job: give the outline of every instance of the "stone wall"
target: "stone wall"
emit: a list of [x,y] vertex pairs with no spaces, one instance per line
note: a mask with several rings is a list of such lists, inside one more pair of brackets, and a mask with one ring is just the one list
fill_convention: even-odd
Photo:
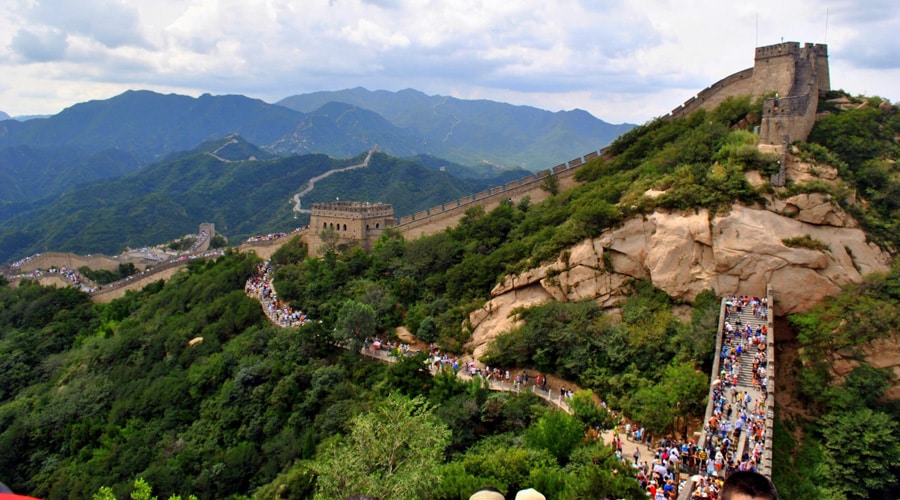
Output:
[[666,118],[676,118],[687,115],[699,109],[713,109],[729,97],[733,96],[753,94],[753,68],[748,68],[730,75],[701,91],[695,96],[689,99],[684,103],[671,111]]
[[28,273],[38,269],[45,269],[66,267],[70,269],[77,269],[86,266],[93,270],[101,270],[116,271],[121,263],[132,263],[139,269],[155,263],[146,259],[130,258],[115,258],[100,254],[83,256],[71,253],[57,252],[46,252],[32,257],[21,264],[16,272]]
[[407,239],[430,235],[456,225],[471,206],[483,206],[486,212],[495,209],[504,199],[517,203],[527,196],[531,203],[537,203],[549,197],[549,193],[542,188],[545,178],[549,176],[557,176],[560,191],[573,187],[577,184],[574,178],[575,172],[589,161],[603,154],[603,150],[595,151],[543,171],[473,195],[445,203],[442,206],[400,218],[396,226]]

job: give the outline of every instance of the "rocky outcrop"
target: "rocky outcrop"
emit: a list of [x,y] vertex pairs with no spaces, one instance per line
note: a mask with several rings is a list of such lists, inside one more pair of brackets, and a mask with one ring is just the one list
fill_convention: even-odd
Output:
[[[900,337],[893,335],[887,338],[873,340],[857,348],[858,350],[848,350],[844,352],[839,352],[834,354],[830,363],[831,369],[837,377],[842,378],[849,374],[853,369],[860,365],[860,358],[873,367],[891,371],[895,377],[900,377]],[[894,383],[886,391],[884,395],[885,399],[900,400],[900,385]]]
[[[635,217],[593,239],[586,240],[567,251],[558,261],[507,278],[492,290],[492,297],[483,308],[469,315],[474,334],[469,346],[476,358],[483,353],[491,339],[517,325],[513,310],[552,300],[560,301],[595,300],[605,307],[615,307],[627,294],[627,284],[633,279],[648,279],[675,299],[691,301],[704,289],[714,289],[718,295],[763,295],[767,284],[773,285],[777,298],[776,313],[782,315],[805,310],[847,284],[861,282],[863,274],[888,271],[890,256],[868,240],[856,222],[825,194],[801,194],[782,200],[770,198],[764,208],[752,208],[736,205],[728,212],[712,216],[705,210],[683,213],[656,212],[650,215]],[[824,250],[787,246],[782,240],[805,236],[828,247]]]

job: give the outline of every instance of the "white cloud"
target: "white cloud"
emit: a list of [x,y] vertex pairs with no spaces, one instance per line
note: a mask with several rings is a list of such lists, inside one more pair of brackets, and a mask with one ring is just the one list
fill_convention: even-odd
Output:
[[666,112],[716,80],[752,65],[754,47],[788,40],[819,43],[825,39],[825,8],[829,9],[828,39],[831,56],[833,85],[856,93],[868,90],[889,98],[900,99],[900,84],[896,79],[899,7],[889,0],[876,0],[862,6],[852,0],[832,0],[829,6],[810,0],[753,0],[737,5],[710,0],[677,1],[518,0],[514,2],[479,0],[163,0],[148,2],[134,0],[14,0],[0,9],[0,52],[0,109],[14,114],[55,112],[83,97],[106,98],[132,87],[187,93],[242,93],[272,101],[300,92],[362,86],[373,89],[417,88],[425,93],[487,98],[553,109],[583,108],[606,120],[641,122]]

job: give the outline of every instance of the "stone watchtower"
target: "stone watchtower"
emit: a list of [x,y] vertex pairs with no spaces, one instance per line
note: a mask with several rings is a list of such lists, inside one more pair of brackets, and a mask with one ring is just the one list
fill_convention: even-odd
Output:
[[754,95],[763,95],[775,91],[775,96],[764,100],[760,130],[760,142],[764,144],[774,144],[778,145],[806,139],[815,122],[819,96],[830,90],[830,75],[828,63],[827,45],[806,43],[802,48],[798,42],[786,42],[780,44],[757,48],[754,69]]
[[332,243],[358,245],[370,252],[374,243],[386,228],[393,227],[394,221],[393,208],[391,204],[344,201],[313,203],[311,210],[310,222],[307,240],[310,255],[315,255]]
[[754,66],[728,76],[708,87],[673,110],[666,118],[676,118],[687,115],[699,109],[713,109],[728,98],[749,95],[755,99],[767,96],[774,96],[764,101],[760,127],[760,143],[780,145],[786,141],[805,140],[814,125],[819,95],[830,90],[830,75],[828,61],[827,45],[807,43],[803,47],[797,42],[784,42],[778,44],[755,48]]

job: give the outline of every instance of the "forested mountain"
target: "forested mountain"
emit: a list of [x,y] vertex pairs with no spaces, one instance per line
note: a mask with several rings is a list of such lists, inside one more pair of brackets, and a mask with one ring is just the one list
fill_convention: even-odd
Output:
[[77,186],[81,186],[98,180],[125,175],[134,171],[142,164],[141,160],[125,150],[111,149],[91,151],[79,146],[58,146],[36,147],[25,145],[0,148],[0,210],[9,203],[22,203],[60,194]]
[[[363,156],[337,161],[324,155],[306,155],[277,158],[236,136],[205,143],[195,150],[174,154],[163,162],[145,167],[127,176],[95,183],[68,191],[64,195],[27,206],[18,205],[7,207],[7,217],[0,221],[0,262],[50,250],[84,253],[117,253],[127,246],[137,247],[165,241],[195,231],[199,222],[214,222],[218,232],[235,239],[275,231],[288,231],[307,223],[309,216],[292,211],[291,197],[302,189],[311,178],[330,170],[362,162]],[[427,168],[412,160],[404,160],[375,153],[368,168],[345,172],[322,180],[302,201],[302,207],[337,198],[392,203],[397,216],[409,214],[504,183],[506,178],[461,179],[435,168]],[[519,178],[527,174],[523,171],[513,171]]]
[[254,144],[268,144],[290,132],[303,116],[299,113],[255,99],[237,95],[221,96],[203,95],[197,98],[172,94],[164,95],[149,91],[128,91],[111,99],[91,101],[74,105],[51,117],[20,122],[8,120],[0,123],[0,148],[21,145],[41,147],[58,146],[78,146],[90,151],[95,151],[115,148],[127,151],[146,161],[155,160],[170,152],[190,149],[202,142],[220,138],[232,133],[238,133]]
[[422,139],[424,148],[417,151],[468,164],[486,162],[525,168],[534,171],[549,168],[559,163],[600,148],[634,126],[629,124],[613,125],[596,118],[582,110],[552,112],[527,106],[518,106],[485,100],[464,100],[440,95],[430,96],[412,89],[397,92],[373,91],[361,88],[339,91],[321,92],[292,96],[281,100],[278,104],[306,113],[311,112],[330,102],[341,102],[376,112],[395,125],[415,132]]
[[[487,101],[469,101],[425,96],[415,91],[371,94],[391,96],[387,104],[363,99],[340,103],[343,94],[334,94],[335,99],[323,100],[318,93],[315,106],[305,105],[303,112],[238,95],[192,97],[146,91],[129,91],[112,98],[79,103],[55,115],[23,121],[0,118],[0,208],[11,203],[33,202],[92,181],[121,176],[176,152],[189,150],[201,143],[236,134],[276,155],[319,153],[339,158],[354,156],[377,145],[382,152],[399,157],[430,154],[489,172],[504,169],[545,169],[571,158],[598,149],[631,126],[611,126],[581,111],[555,113]],[[440,107],[431,106],[437,98],[446,102]],[[298,97],[284,102],[297,102]]]

